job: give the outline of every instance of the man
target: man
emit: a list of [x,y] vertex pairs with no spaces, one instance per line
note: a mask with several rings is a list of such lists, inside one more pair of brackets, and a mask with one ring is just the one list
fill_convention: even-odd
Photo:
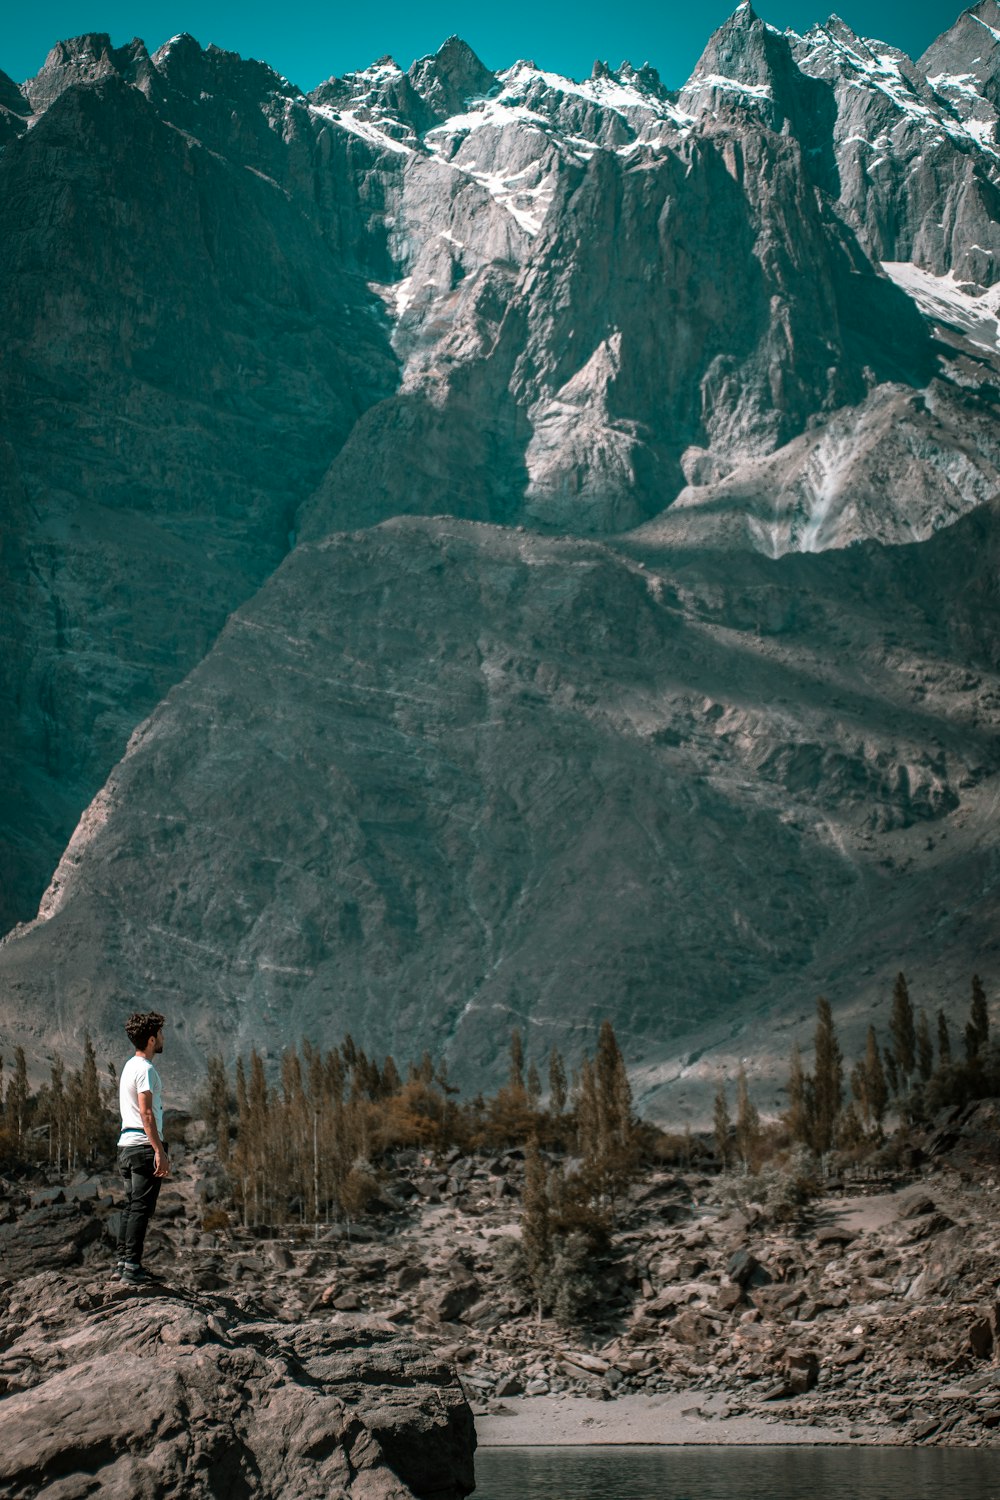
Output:
[[122,1069],[119,1088],[122,1128],[118,1143],[118,1165],[123,1179],[125,1196],[118,1236],[118,1273],[123,1283],[140,1287],[156,1279],[141,1266],[147,1227],[157,1201],[162,1180],[169,1175],[169,1163],[162,1135],[162,1083],[152,1059],[163,1051],[164,1016],[156,1012],[131,1014],[124,1027],[136,1051]]

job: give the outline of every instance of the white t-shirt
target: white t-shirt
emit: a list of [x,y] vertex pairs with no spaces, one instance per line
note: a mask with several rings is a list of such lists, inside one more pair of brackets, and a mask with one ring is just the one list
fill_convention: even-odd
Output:
[[138,1104],[138,1094],[143,1091],[152,1094],[152,1108],[157,1128],[162,1140],[162,1086],[160,1076],[152,1063],[135,1054],[124,1066],[120,1075],[119,1090],[122,1129],[118,1146],[148,1144]]

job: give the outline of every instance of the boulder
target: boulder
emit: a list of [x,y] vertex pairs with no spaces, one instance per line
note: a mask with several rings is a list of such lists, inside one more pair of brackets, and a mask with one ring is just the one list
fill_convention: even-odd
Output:
[[14,1279],[46,1270],[55,1270],[79,1264],[85,1247],[102,1236],[102,1224],[99,1218],[83,1210],[83,1205],[51,1202],[27,1212],[17,1219],[0,1225],[0,1276]]
[[[10,1312],[14,1338],[7,1355],[20,1368],[22,1385],[0,1405],[0,1493],[27,1497],[57,1486],[61,1496],[83,1496],[97,1489],[115,1500],[146,1494],[173,1500],[206,1500],[222,1492],[246,1493],[246,1472],[255,1474],[253,1493],[264,1500],[320,1494],[363,1500],[408,1500],[412,1494],[459,1500],[473,1489],[473,1420],[454,1373],[412,1342],[362,1325],[331,1331],[326,1323],[274,1324],[221,1299],[167,1295],[144,1296],[46,1277],[27,1280],[13,1290]],[[34,1309],[44,1300],[44,1320]]]
[[730,1312],[743,1305],[744,1297],[743,1288],[734,1282],[719,1288],[715,1301],[716,1308],[724,1312]]
[[992,1321],[989,1317],[975,1319],[969,1330],[969,1346],[975,1358],[980,1359],[990,1358],[993,1352],[994,1344],[994,1335]]
[[439,1322],[450,1323],[460,1318],[464,1312],[476,1303],[480,1294],[480,1288],[473,1279],[468,1282],[452,1282],[439,1290],[435,1290],[425,1304],[424,1309],[426,1315]]
[[568,1351],[563,1351],[563,1360],[571,1366],[591,1374],[605,1375],[609,1368],[608,1362],[600,1357],[579,1351]]
[[726,1273],[730,1281],[744,1289],[769,1285],[773,1280],[773,1276],[749,1250],[742,1248],[733,1253],[727,1264]]
[[711,1324],[696,1312],[689,1310],[678,1315],[670,1325],[670,1335],[680,1342],[694,1346],[704,1344],[714,1331]]
[[819,1359],[813,1351],[789,1351],[786,1355],[784,1365],[787,1382],[793,1394],[804,1394],[816,1385],[819,1374]]
[[815,1238],[817,1246],[822,1248],[829,1247],[844,1247],[854,1242],[858,1237],[856,1233],[841,1226],[832,1225],[823,1227],[817,1231]]

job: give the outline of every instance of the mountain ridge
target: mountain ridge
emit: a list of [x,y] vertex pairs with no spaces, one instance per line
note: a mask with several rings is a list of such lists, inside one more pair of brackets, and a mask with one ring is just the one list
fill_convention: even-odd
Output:
[[[923,961],[946,989],[967,966],[958,929],[938,920],[944,837],[985,976],[992,976],[996,602],[975,550],[993,556],[998,479],[1000,164],[991,60],[965,78],[965,17],[917,63],[832,19],[802,36],[775,31],[743,4],[709,42],[688,83],[671,92],[652,68],[600,64],[579,84],[522,62],[491,72],[458,37],[404,71],[388,58],[306,94],[264,65],[178,35],[154,53],[95,34],[57,45],[34,80],[0,89],[0,216],[11,357],[0,394],[4,494],[4,734],[2,1027],[40,1059],[90,1025],[104,1039],[125,996],[144,993],[189,1016],[181,1054],[193,1069],[219,1028],[231,1048],[262,1037],[272,1053],[315,1025],[436,1047],[471,1081],[491,1081],[497,1028],[514,1021],[572,1048],[606,1006],[659,1108],[682,1095],[676,1064],[711,1017],[710,1058],[754,1016],[787,1029],[795,988],[836,974],[839,1011],[857,1025],[902,959],[868,916],[871,901],[913,916]],[[837,908],[859,951],[854,984],[836,956]],[[979,619],[961,596],[978,577]]]

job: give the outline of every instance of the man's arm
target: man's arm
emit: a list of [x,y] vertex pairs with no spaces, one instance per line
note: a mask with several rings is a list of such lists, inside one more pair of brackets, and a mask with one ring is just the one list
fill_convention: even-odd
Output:
[[148,1091],[140,1091],[137,1096],[139,1112],[147,1138],[155,1153],[154,1176],[165,1177],[169,1175],[170,1168],[165,1148],[158,1131],[152,1104],[152,1093]]

